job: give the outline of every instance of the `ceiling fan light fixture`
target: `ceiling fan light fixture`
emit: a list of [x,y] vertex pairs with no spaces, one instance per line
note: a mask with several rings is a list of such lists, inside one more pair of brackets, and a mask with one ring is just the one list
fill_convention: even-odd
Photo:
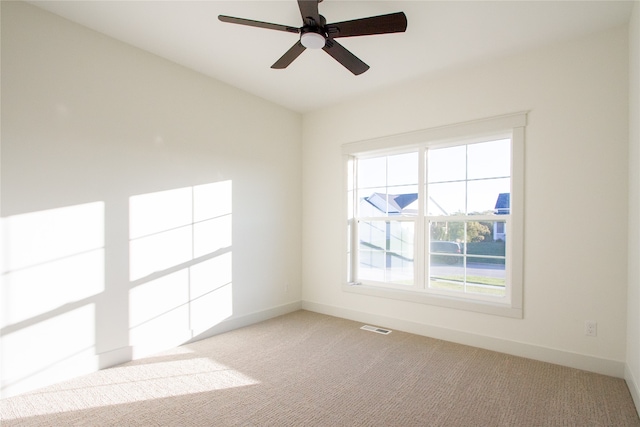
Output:
[[301,44],[306,48],[313,49],[322,49],[325,45],[325,38],[323,35],[313,32],[308,32],[301,35],[300,40]]

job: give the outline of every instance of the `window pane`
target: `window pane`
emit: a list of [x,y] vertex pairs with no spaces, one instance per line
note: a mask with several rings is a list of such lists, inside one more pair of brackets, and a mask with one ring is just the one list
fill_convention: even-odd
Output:
[[427,172],[428,176],[427,181],[430,183],[463,180],[466,178],[466,145],[439,149],[433,149],[428,151],[428,163]]
[[400,222],[394,221],[386,223],[389,228],[389,250],[400,257],[413,259],[414,237],[413,230],[414,226],[414,222]]
[[466,290],[468,292],[498,296],[505,296],[506,275],[505,264],[505,259],[487,258],[467,256],[467,285]]
[[485,221],[468,221],[466,224],[466,239],[469,244],[476,242],[487,242],[492,240],[492,226],[491,222]]
[[359,191],[360,209],[359,215],[362,217],[371,217],[392,215],[417,215],[418,207],[418,200],[417,186],[407,186],[405,187],[396,187],[389,189],[394,194],[387,194],[384,189],[367,189]]
[[359,278],[365,280],[384,281],[385,261],[386,233],[386,229],[385,222],[379,221],[361,221],[358,225],[358,229],[360,241],[359,246]]
[[386,157],[377,157],[379,158],[363,159],[358,161],[357,175],[358,183],[358,188],[365,188],[382,187],[386,186]]
[[496,213],[496,208],[500,194],[509,194],[510,190],[510,178],[492,179],[473,181],[468,181],[467,192],[467,207],[469,215],[476,214],[492,214]]
[[386,281],[392,283],[407,285],[413,285],[414,269],[413,271],[414,257],[414,222],[400,222],[394,221],[386,223],[389,228],[389,245],[387,255],[387,270]]
[[428,187],[428,201],[427,205],[428,215],[440,216],[445,215],[464,214],[465,210],[465,182],[456,182],[453,183],[430,184]]
[[388,195],[388,211],[389,215],[406,215],[415,216],[418,212],[418,188],[416,184],[411,186],[407,186],[390,188],[389,190],[391,194]]
[[414,193],[407,193],[400,196],[405,200],[402,200],[402,203],[409,203],[405,206],[404,206],[402,211],[403,215],[409,215],[413,216],[417,215],[419,207],[418,196],[418,192]]
[[504,241],[492,241],[488,239],[486,240],[488,241],[472,242],[467,243],[466,251],[467,255],[473,256],[477,256],[504,257],[506,253],[506,245]]
[[412,152],[398,155],[388,156],[387,161],[387,186],[418,184],[418,152]]
[[475,179],[501,177],[506,177],[510,176],[510,140],[506,139],[492,142],[473,144],[468,145],[467,158],[467,179]]
[[360,238],[359,257],[360,261],[359,268],[359,275],[360,279],[408,285],[412,285],[414,281],[413,265],[414,261],[414,223],[406,221],[360,221],[359,226]]
[[[464,222],[430,222],[430,239],[429,248],[430,254],[431,276],[440,277],[444,269],[451,274],[451,266],[460,266],[455,269],[463,267],[463,244],[457,242],[464,241]],[[465,271],[461,270],[460,275]]]
[[360,261],[359,268],[359,279],[364,280],[369,280],[383,282],[384,280],[384,250],[364,249],[360,251],[359,257]]
[[402,154],[366,159],[358,161],[358,183],[359,217],[369,217],[393,215],[417,215],[418,200],[418,151]]
[[507,237],[507,227],[505,222],[503,221],[495,221],[497,222],[493,222],[493,240],[497,242],[505,242]]
[[510,215],[510,193],[500,193],[496,202],[495,209],[495,215]]
[[358,190],[358,198],[359,202],[358,211],[358,215],[362,217],[386,216],[386,197],[385,188],[373,188],[371,189]]
[[465,239],[465,223],[461,221],[450,222],[446,221],[439,222],[435,221],[429,221],[430,239],[431,243],[434,243],[438,241],[451,242],[456,243],[460,252],[457,252],[454,248],[441,244],[437,244],[433,245],[431,250],[440,253],[444,252],[457,253],[462,253]]
[[384,250],[386,247],[386,223],[383,221],[359,221],[359,229],[360,243],[361,247],[364,247],[377,250]]
[[429,287],[439,289],[464,292],[464,267],[462,263],[456,264],[451,264],[443,261],[443,255],[431,255],[430,260],[429,273],[430,271],[429,283]]

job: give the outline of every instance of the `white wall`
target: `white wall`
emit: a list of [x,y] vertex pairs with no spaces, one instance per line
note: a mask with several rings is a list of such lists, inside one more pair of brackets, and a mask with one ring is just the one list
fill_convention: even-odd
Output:
[[[304,116],[303,175],[303,306],[309,309],[539,359],[620,376],[624,373],[626,329],[627,264],[628,134],[628,36],[626,27],[506,58],[478,64],[467,69],[419,79],[353,101]],[[346,221],[339,206],[343,204],[341,144],[505,114],[530,110],[526,134],[524,280],[524,319],[515,319],[343,292],[344,236]],[[584,336],[584,320],[598,321],[598,337]]]
[[[11,395],[203,336],[299,308],[301,272],[301,116],[21,2],[2,2],[2,212],[3,221],[2,316],[2,396]],[[233,221],[231,236],[215,220],[190,228],[192,203],[198,216],[207,215]],[[129,216],[133,230],[144,228],[156,236],[133,246],[129,258]],[[191,236],[196,240],[197,254],[191,254]],[[167,190],[176,190],[151,196],[140,196]]]
[[629,62],[630,88],[629,99],[630,103],[629,116],[630,120],[629,137],[629,245],[628,272],[629,280],[627,318],[627,352],[626,356],[627,366],[625,377],[633,396],[637,408],[640,414],[640,3],[636,1],[630,23],[629,34]]

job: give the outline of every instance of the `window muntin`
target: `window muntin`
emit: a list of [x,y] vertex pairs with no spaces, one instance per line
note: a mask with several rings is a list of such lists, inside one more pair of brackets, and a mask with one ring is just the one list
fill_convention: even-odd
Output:
[[[379,155],[374,157],[354,158],[356,199],[355,215],[357,226],[351,230],[352,238],[357,238],[356,252],[350,260],[358,265],[352,277],[357,281],[376,286],[396,288],[400,287],[435,294],[442,294],[474,299],[503,301],[509,297],[508,252],[506,248],[507,224],[510,219],[509,196],[511,192],[511,138],[497,138],[493,140],[471,143],[449,144],[445,147],[421,147],[409,153]],[[419,171],[424,171],[424,179],[420,180]],[[419,209],[422,202],[427,210]]]

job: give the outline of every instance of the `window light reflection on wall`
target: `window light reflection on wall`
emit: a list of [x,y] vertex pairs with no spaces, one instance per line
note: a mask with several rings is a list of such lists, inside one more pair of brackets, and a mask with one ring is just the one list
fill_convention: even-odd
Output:
[[104,276],[104,202],[95,202],[11,216],[2,219],[2,251],[3,255],[0,317],[2,332],[2,343],[0,352],[3,395],[12,395],[95,370],[95,308],[96,296],[102,293],[105,287]]
[[130,198],[130,278],[132,285],[130,292],[130,341],[136,357],[183,343],[194,336],[207,330],[232,314],[232,181],[222,181],[202,185],[134,196]]

